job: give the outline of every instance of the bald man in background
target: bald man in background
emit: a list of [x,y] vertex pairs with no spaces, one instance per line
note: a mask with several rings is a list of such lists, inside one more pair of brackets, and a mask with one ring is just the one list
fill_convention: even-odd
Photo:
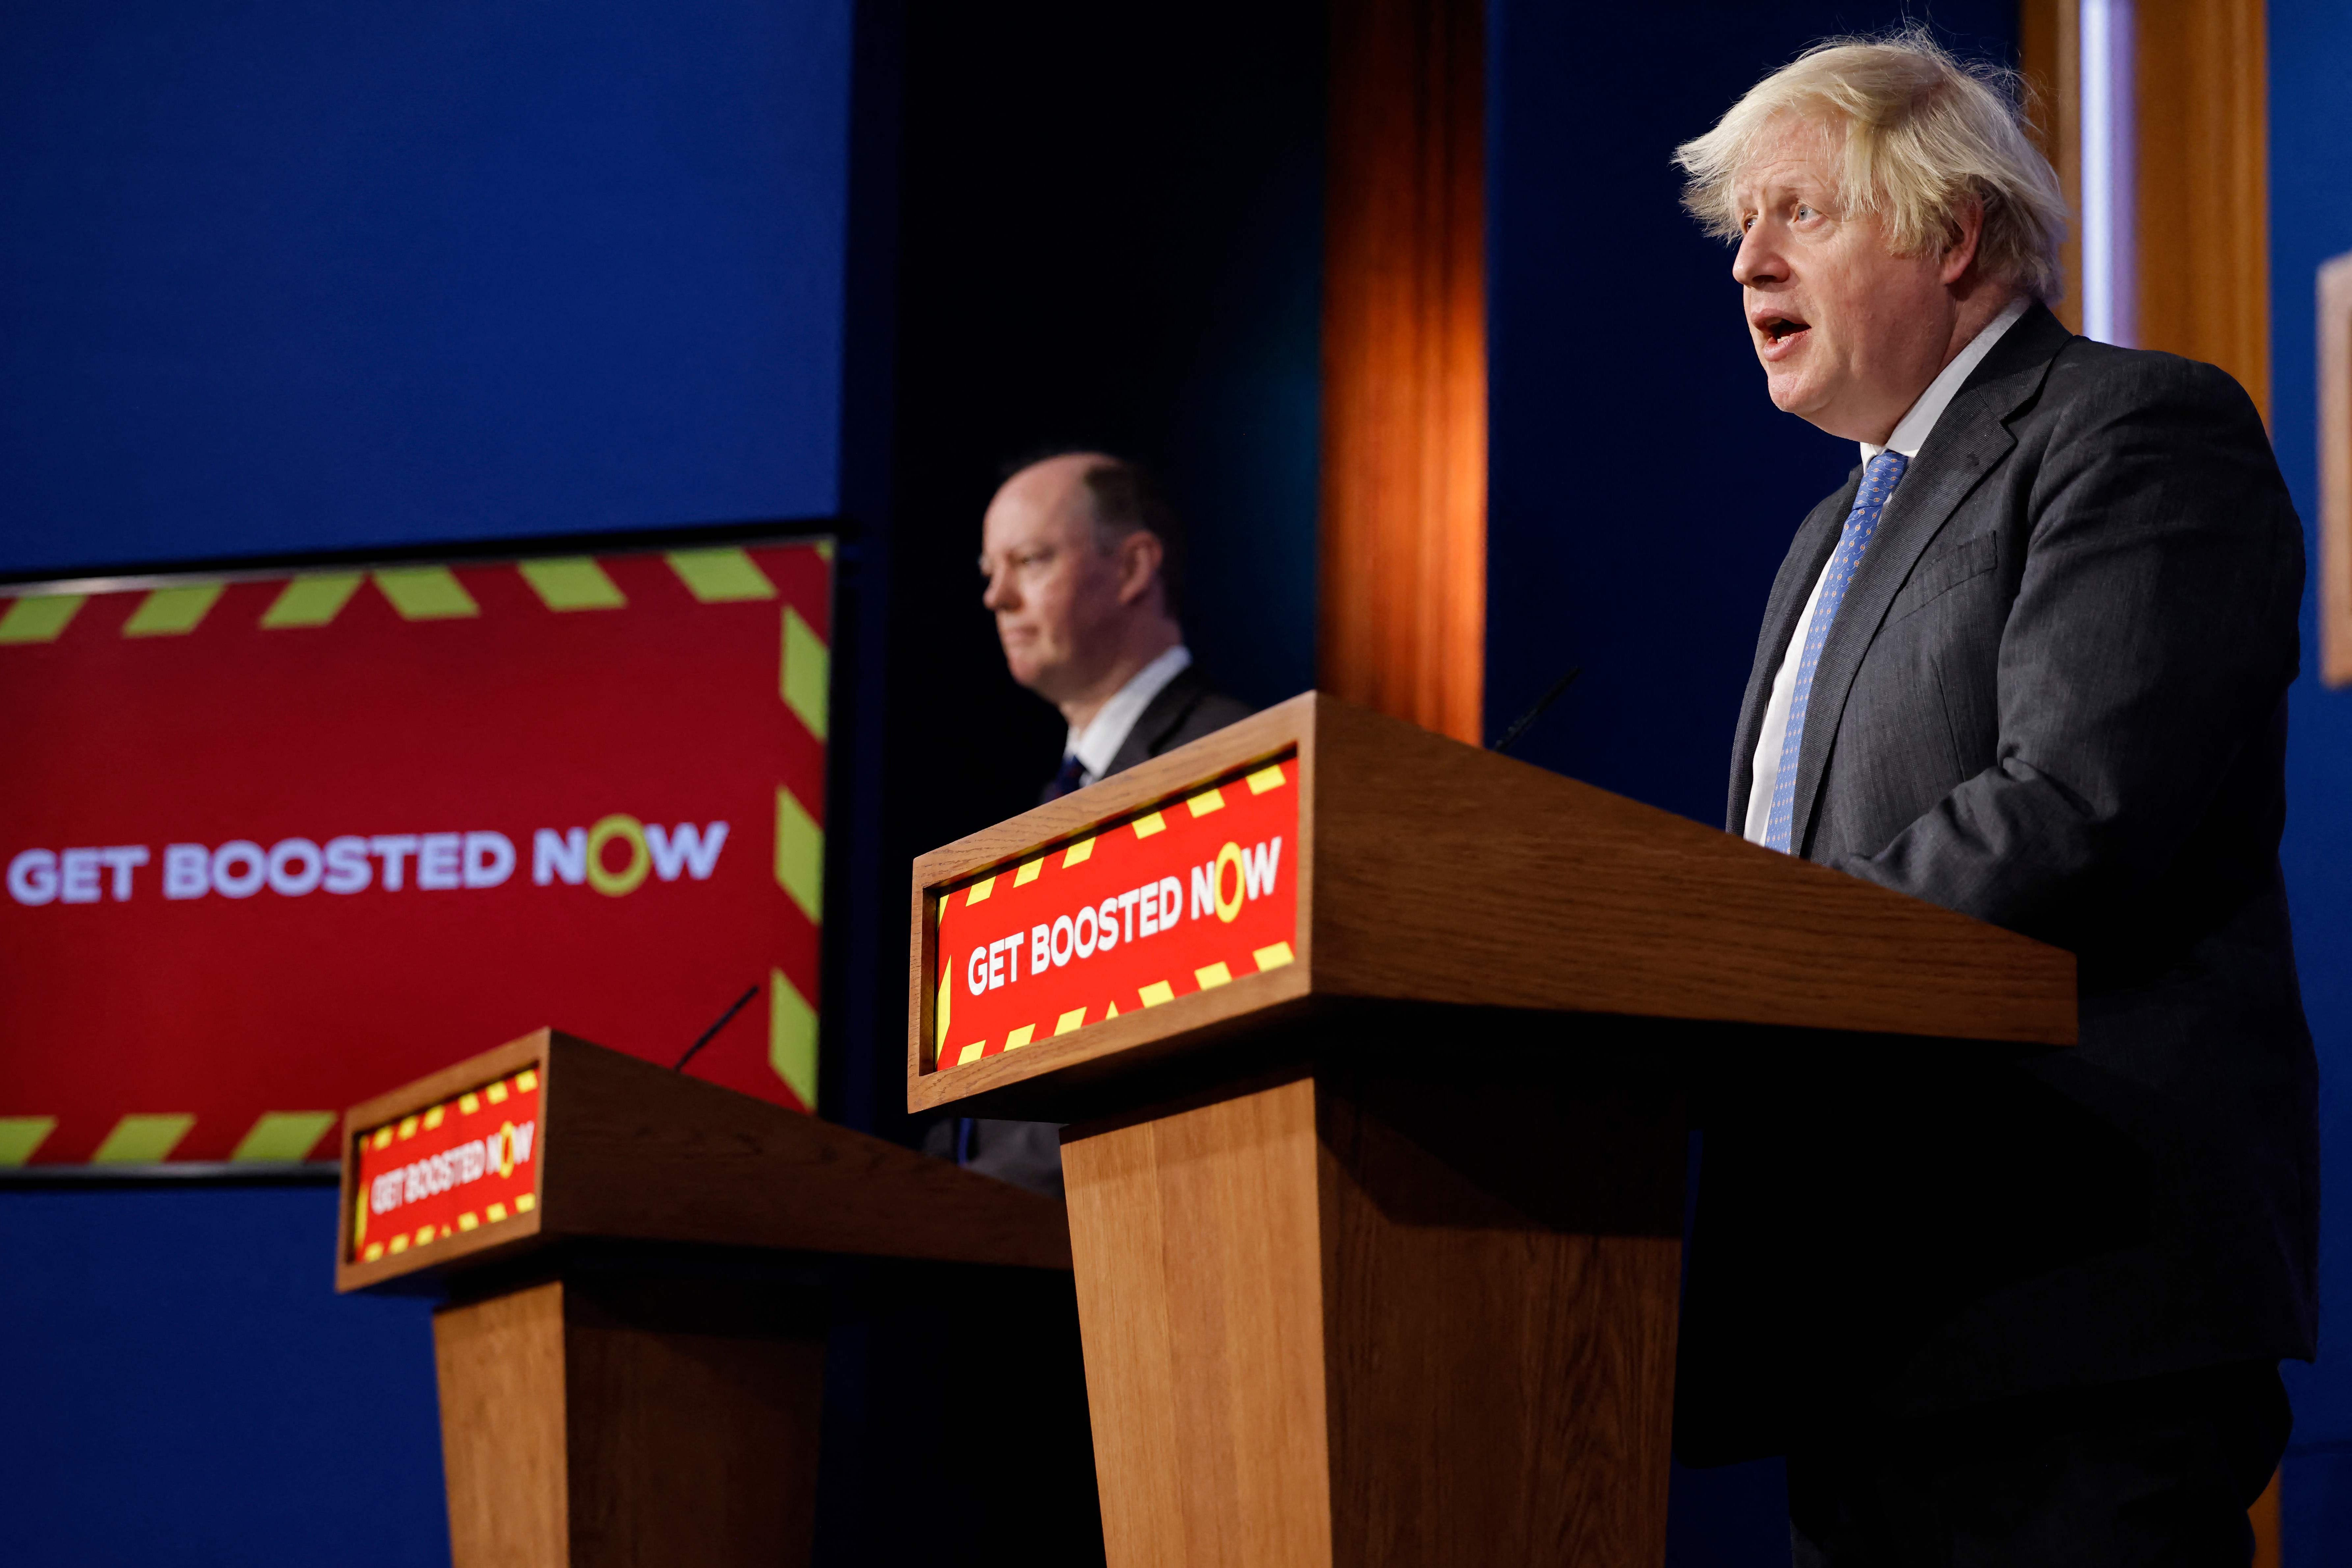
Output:
[[981,569],[987,584],[982,603],[993,614],[1010,672],[1017,682],[1055,706],[1069,727],[1062,764],[1043,795],[1050,800],[1222,728],[1252,711],[1246,705],[1213,691],[1192,666],[1178,617],[1185,540],[1176,514],[1138,466],[1101,453],[1076,452],[1052,457],[1020,468],[1001,487],[985,514]]
[[[982,603],[992,613],[1014,681],[1055,706],[1069,728],[1060,766],[1041,795],[1049,801],[1223,728],[1253,711],[1247,705],[1213,690],[1192,664],[1180,622],[1184,540],[1180,520],[1139,466],[1097,451],[1054,455],[1019,468],[1001,486],[984,515],[980,568],[986,583]],[[1064,1191],[1055,1124],[964,1118],[935,1127],[926,1148],[973,1170],[1057,1196]]]

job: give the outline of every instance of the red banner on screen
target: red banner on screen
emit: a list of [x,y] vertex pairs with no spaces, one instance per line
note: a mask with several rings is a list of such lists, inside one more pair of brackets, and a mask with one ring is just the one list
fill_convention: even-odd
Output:
[[1096,834],[942,896],[938,917],[937,1065],[950,1068],[1294,962],[1297,935],[1297,760],[1293,757],[1233,775],[1173,804],[1103,826]]
[[317,1153],[339,1109],[549,1024],[667,1065],[749,986],[761,993],[694,1061],[695,1074],[793,1106],[814,1096],[831,552],[820,543],[158,583],[118,591],[31,590],[0,601],[0,1163],[301,1159]]
[[373,1261],[531,1213],[538,1198],[540,1076],[535,1068],[485,1084],[377,1128],[359,1130],[354,1138],[357,1168],[350,1261]]

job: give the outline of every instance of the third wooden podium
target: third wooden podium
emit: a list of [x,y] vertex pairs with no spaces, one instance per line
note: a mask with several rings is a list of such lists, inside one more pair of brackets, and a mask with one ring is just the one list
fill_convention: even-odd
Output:
[[908,1106],[1068,1121],[1062,1142],[1106,1542],[1111,1565],[1660,1564],[1664,1556],[1685,1139],[1680,1087],[1708,1054],[1903,1039],[2057,1047],[2074,1039],[2074,961],[2064,952],[1558,776],[1312,693],[920,858],[914,868]]

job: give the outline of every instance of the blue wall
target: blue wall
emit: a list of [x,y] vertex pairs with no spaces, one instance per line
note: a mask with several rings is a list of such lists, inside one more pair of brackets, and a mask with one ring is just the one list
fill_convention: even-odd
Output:
[[[829,517],[841,506],[851,0],[495,1],[134,0],[115,5],[18,5],[0,8],[0,574],[84,565],[368,549],[479,539]],[[16,1564],[447,1562],[426,1306],[333,1296],[331,1189],[0,1191],[0,1556]]]
[[10,5],[0,16],[0,570],[833,514],[838,466],[850,0],[684,0],[652,7],[613,0],[353,1],[137,0],[111,5]]
[[2312,576],[2305,619],[2305,676],[2293,694],[2289,758],[2290,816],[2284,847],[2305,1004],[2319,1054],[2322,1099],[2323,1215],[2321,1358],[2314,1367],[2289,1367],[2297,1426],[2281,1483],[2288,1568],[2335,1568],[2352,1563],[2352,691],[2328,691],[2317,679],[2318,500],[2315,277],[2319,263],[2352,250],[2352,13],[2333,0],[2272,0],[2270,12],[2273,429],[2276,452],[2306,525]]
[[257,1560],[409,1568],[448,1560],[428,1314],[420,1301],[331,1296],[335,1192],[330,1187],[0,1193],[0,1384],[11,1418],[0,1424],[0,1506],[9,1562],[34,1568],[53,1564],[245,1565]]

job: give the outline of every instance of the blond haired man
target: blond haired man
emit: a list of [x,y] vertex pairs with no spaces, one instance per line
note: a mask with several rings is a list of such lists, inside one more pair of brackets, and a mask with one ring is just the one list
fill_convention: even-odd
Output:
[[1693,213],[1730,241],[1748,331],[1775,405],[1860,447],[1853,475],[1800,524],[1768,602],[1733,752],[1727,826],[1752,840],[2066,947],[2078,955],[2080,1046],[2008,1060],[1887,1047],[1803,1083],[1751,1084],[1708,1130],[1685,1322],[1676,1446],[1693,1463],[1788,1453],[1793,1551],[1800,1564],[2243,1564],[2252,1550],[2243,1513],[2283,1452],[2290,1419],[2275,1363],[2314,1353],[2316,1177],[2314,1058],[2300,1005],[2276,851],[2284,813],[2284,693],[2297,668],[2303,538],[2257,415],[2241,388],[2212,366],[2076,338],[2051,314],[2063,206],[1996,72],[1961,65],[1916,30],[1821,47],[1764,80],[1679,154]]

